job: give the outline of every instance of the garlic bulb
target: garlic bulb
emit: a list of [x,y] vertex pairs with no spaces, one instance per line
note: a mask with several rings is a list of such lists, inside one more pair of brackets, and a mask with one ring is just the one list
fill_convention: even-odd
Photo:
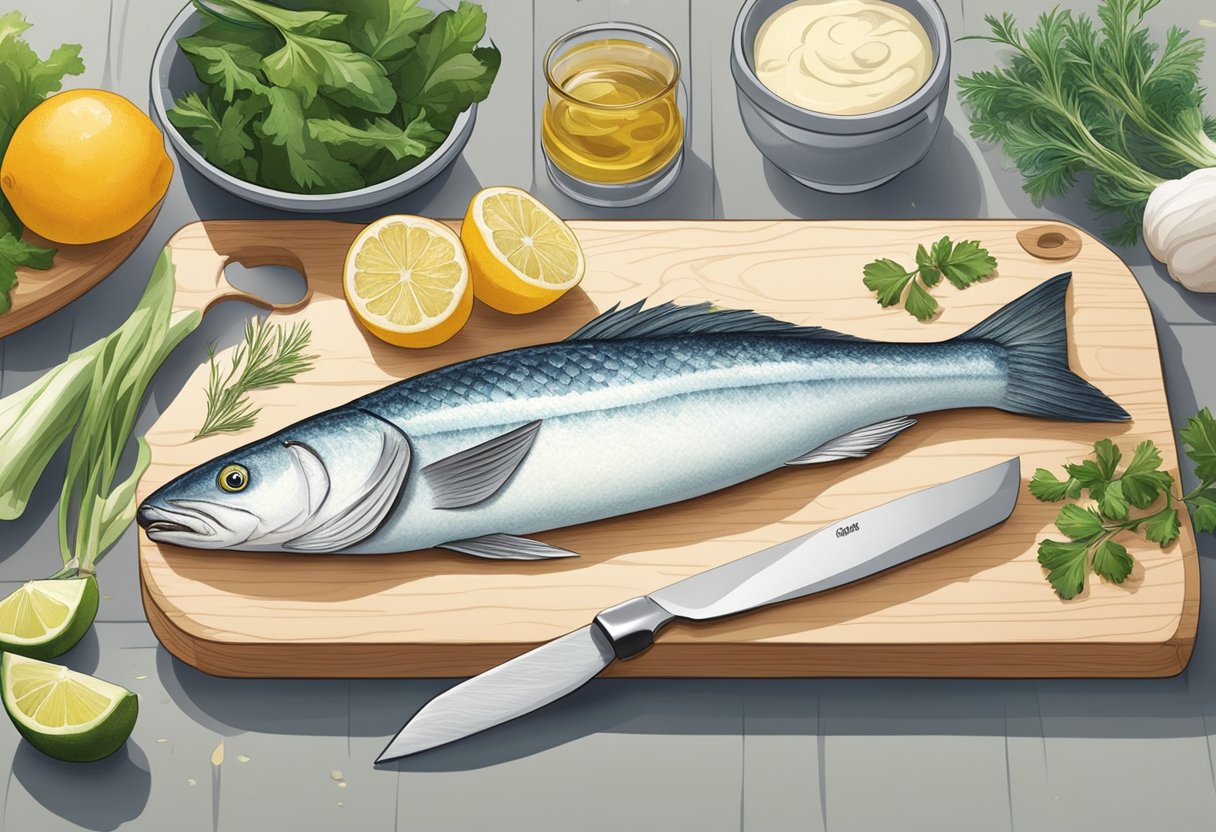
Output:
[[1216,292],[1216,168],[1204,168],[1193,171],[1181,179],[1166,181],[1153,190],[1146,204],[1143,220],[1143,236],[1148,249],[1156,259],[1166,264],[1172,278],[1190,290],[1201,292]]

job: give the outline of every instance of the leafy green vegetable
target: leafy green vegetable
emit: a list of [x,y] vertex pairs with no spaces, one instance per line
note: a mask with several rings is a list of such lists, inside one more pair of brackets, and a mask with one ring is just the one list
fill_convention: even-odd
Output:
[[877,295],[878,303],[885,308],[903,302],[906,310],[920,321],[926,321],[936,313],[939,304],[924,288],[936,286],[943,276],[958,289],[964,289],[993,273],[997,266],[996,260],[976,241],[952,242],[949,237],[943,237],[927,250],[923,244],[919,245],[915,257],[917,267],[909,271],[893,260],[882,258],[867,264],[863,270],[863,284]]
[[[59,90],[65,75],[78,75],[84,71],[84,65],[79,56],[81,45],[62,45],[54,49],[45,59],[41,59],[21,36],[31,27],[20,12],[13,11],[0,16],[0,158],[2,158],[20,121],[50,93]],[[23,267],[44,270],[51,266],[56,251],[31,245],[21,240],[22,224],[4,196],[0,192],[0,315],[11,308],[10,293],[17,283],[16,268]]]
[[1202,115],[1204,92],[1197,79],[1204,43],[1180,28],[1170,28],[1161,47],[1152,41],[1144,18],[1161,0],[1101,0],[1097,20],[1057,8],[1041,15],[1033,27],[1020,32],[1011,13],[986,17],[991,35],[971,37],[1014,50],[1007,66],[959,77],[960,95],[971,111],[971,134],[978,139],[1002,144],[1024,177],[1023,187],[1036,204],[1067,192],[1084,172],[1092,175],[1091,205],[1099,214],[1116,218],[1107,235],[1117,243],[1131,245],[1138,239],[1145,203],[1153,190],[1166,178],[1176,178],[1197,168],[1216,166],[1216,122]]
[[296,375],[308,370],[316,356],[302,354],[312,338],[308,322],[297,323],[288,328],[281,325],[266,326],[255,318],[247,322],[243,342],[232,350],[229,372],[221,373],[214,351],[210,352],[209,380],[206,393],[207,411],[204,422],[194,439],[222,432],[239,431],[253,426],[260,409],[254,408],[248,397],[250,391],[269,388],[293,382]]
[[403,129],[385,119],[377,119],[361,129],[338,119],[311,119],[307,121],[310,134],[315,138],[332,145],[348,144],[368,148],[387,150],[392,157],[397,160],[426,153],[426,143],[435,141],[437,136],[443,138],[419,115]]
[[180,128],[192,130],[194,139],[198,142],[204,155],[214,164],[230,173],[238,174],[241,169],[238,163],[245,157],[245,152],[253,148],[253,140],[244,130],[250,119],[244,115],[241,108],[236,106],[225,109],[222,117],[218,116],[210,101],[204,101],[195,93],[190,93],[178,102],[171,116],[173,123]]
[[51,267],[56,250],[38,247],[24,241],[10,231],[0,237],[0,315],[12,308],[9,293],[16,285],[16,269],[22,266],[39,270],[45,270]]
[[[1113,538],[1124,532],[1141,532],[1146,539],[1163,547],[1175,541],[1180,533],[1178,505],[1190,506],[1196,531],[1216,534],[1216,420],[1207,407],[1190,419],[1180,434],[1187,454],[1195,463],[1200,485],[1190,493],[1177,497],[1173,492],[1174,478],[1160,469],[1162,459],[1158,448],[1149,440],[1140,443],[1122,472],[1117,471],[1123,452],[1108,438],[1094,444],[1093,458],[1063,466],[1068,478],[1063,480],[1047,469],[1036,470],[1027,488],[1039,501],[1050,502],[1080,498],[1085,491],[1096,504],[1086,507],[1075,504],[1062,505],[1054,524],[1067,541],[1043,540],[1039,547],[1039,563],[1048,570],[1047,578],[1061,599],[1071,599],[1083,590],[1089,569],[1108,581],[1123,583],[1135,565],[1125,546]],[[1160,501],[1163,505],[1150,511]]]
[[213,164],[232,175],[270,188],[301,193],[332,193],[360,188],[401,174],[427,158],[449,135],[459,114],[487,96],[502,59],[496,47],[478,47],[486,32],[486,12],[468,1],[438,14],[418,7],[417,0],[313,0],[322,9],[290,10],[263,0],[195,0],[213,21],[178,43],[208,90],[183,95],[168,114],[170,122]]
[[408,2],[382,2],[378,0],[352,0],[346,4],[350,17],[360,23],[348,23],[348,35],[353,46],[376,60],[386,63],[398,59],[418,44],[417,34],[436,16],[430,11]]

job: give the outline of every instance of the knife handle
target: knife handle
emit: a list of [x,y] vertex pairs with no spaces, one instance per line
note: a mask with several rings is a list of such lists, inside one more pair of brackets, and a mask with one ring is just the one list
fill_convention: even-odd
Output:
[[610,642],[617,658],[627,660],[637,656],[651,646],[659,630],[676,617],[647,596],[639,596],[603,610],[594,618],[594,623]]

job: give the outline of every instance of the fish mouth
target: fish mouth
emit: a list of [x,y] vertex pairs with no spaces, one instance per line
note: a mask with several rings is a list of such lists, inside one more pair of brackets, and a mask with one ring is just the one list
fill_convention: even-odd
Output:
[[151,540],[167,542],[178,542],[185,538],[212,537],[216,536],[216,530],[203,518],[191,512],[174,511],[161,506],[145,503],[137,509],[136,521],[145,531]]

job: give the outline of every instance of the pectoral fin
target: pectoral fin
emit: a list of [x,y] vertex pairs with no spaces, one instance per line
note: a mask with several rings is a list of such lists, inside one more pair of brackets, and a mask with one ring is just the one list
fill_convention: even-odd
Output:
[[828,441],[809,452],[785,464],[792,466],[806,465],[847,459],[864,457],[902,432],[916,424],[916,420],[909,417],[900,417],[860,428]]
[[422,471],[433,493],[433,507],[443,509],[455,509],[475,505],[491,497],[503,487],[520,465],[533,445],[542,421],[536,420],[475,446],[425,466]]
[[505,534],[493,534],[474,538],[454,541],[443,544],[438,547],[484,558],[510,560],[537,560],[555,558],[578,557],[577,553],[528,538]]

